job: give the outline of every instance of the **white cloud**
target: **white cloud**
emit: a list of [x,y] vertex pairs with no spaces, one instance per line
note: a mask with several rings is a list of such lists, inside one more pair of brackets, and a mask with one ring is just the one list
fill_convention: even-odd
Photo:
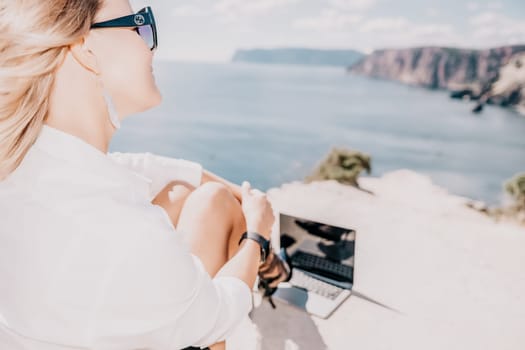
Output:
[[374,47],[401,47],[427,45],[434,45],[457,46],[476,48],[482,48],[525,43],[525,22],[520,20],[509,17],[499,12],[487,11],[471,15],[467,20],[467,28],[459,33],[454,25],[447,23],[417,23],[402,17],[373,18],[362,21],[355,30],[372,39]]
[[466,4],[468,10],[472,12],[488,10],[499,10],[503,9],[503,5],[501,2],[497,1],[490,2],[485,4],[482,4],[478,2],[471,1]]
[[376,4],[376,0],[330,0],[331,4],[333,8],[345,11],[356,10],[360,11],[367,10],[371,8]]
[[386,17],[382,18],[374,18],[364,21],[356,30],[361,33],[361,37],[373,38],[373,45],[378,48],[381,47],[404,47],[415,46],[438,45],[449,45],[457,43],[458,39],[453,26],[445,23],[415,23],[403,17]]
[[401,47],[431,45],[451,45],[459,43],[459,38],[452,25],[445,23],[416,23],[404,17],[385,17],[367,18],[361,15],[351,14],[330,9],[324,11],[317,17],[300,19],[293,22],[293,28],[307,30],[324,31],[330,38],[335,36],[347,38],[347,45],[353,45],[362,50],[369,49],[372,44],[375,48],[385,47]]
[[435,38],[439,38],[440,42],[445,42],[456,36],[453,26],[446,24],[438,23],[433,24],[415,25],[410,29],[414,31],[414,35],[420,38],[430,39]]
[[525,43],[525,21],[514,19],[497,12],[491,12],[487,11],[476,15],[470,18],[468,21],[470,25],[473,37],[475,38],[477,42],[482,42],[487,46],[511,44],[518,44]]
[[437,17],[441,13],[439,9],[432,7],[431,8],[427,8],[426,11],[425,10],[427,16],[433,17]]
[[487,6],[486,6],[488,10],[499,10],[503,8],[503,4],[500,2],[492,2],[488,3]]
[[292,21],[292,27],[299,29],[308,29],[328,31],[339,30],[348,30],[355,27],[355,25],[360,23],[363,19],[362,13],[371,8],[376,4],[376,0],[329,0],[329,6],[323,10],[316,16],[300,18]]
[[402,30],[406,29],[411,25],[407,19],[400,17],[395,18],[376,18],[368,20],[360,27],[360,32],[378,32],[383,31]]
[[315,17],[303,18],[292,21],[292,28],[303,29],[308,29],[328,31],[339,30],[347,30],[353,28],[354,26],[362,21],[362,16],[353,14],[348,14],[332,9],[327,9],[322,11],[320,15]]
[[467,5],[466,4],[468,10],[473,12],[474,11],[478,11],[476,10],[480,9],[480,4],[477,2],[468,2]]
[[221,15],[224,20],[230,21],[235,20],[242,16],[251,16],[263,14],[270,12],[275,9],[281,7],[300,1],[301,0],[221,0],[214,6],[214,10]]
[[172,14],[177,17],[197,17],[209,14],[209,11],[207,11],[203,8],[192,4],[187,4],[189,5],[182,5],[174,7],[172,11]]
[[172,15],[176,17],[194,17],[213,16],[222,22],[232,22],[241,18],[251,17],[264,14],[267,14],[278,8],[300,1],[301,0],[254,0],[250,1],[240,0],[222,0],[207,4],[207,6],[202,3],[198,5],[194,3],[179,5],[174,7],[171,11]]
[[339,31],[358,32],[366,34],[396,36],[400,38],[418,38],[441,35],[451,36],[454,32],[453,26],[443,23],[428,23],[422,24],[412,22],[403,17],[382,17],[366,19],[363,16],[346,14],[331,10],[325,10],[317,17],[300,19],[292,23],[295,28],[306,29],[311,29],[329,31]]

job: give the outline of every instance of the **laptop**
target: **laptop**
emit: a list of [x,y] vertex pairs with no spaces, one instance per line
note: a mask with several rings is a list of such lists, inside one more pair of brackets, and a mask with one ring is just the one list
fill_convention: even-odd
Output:
[[281,237],[281,246],[285,246],[292,260],[293,272],[291,280],[287,282],[281,282],[272,297],[275,301],[285,303],[300,308],[313,315],[326,319],[351,295],[353,283],[354,257],[356,231],[350,228],[332,225],[287,214],[280,212],[279,217],[279,226]]

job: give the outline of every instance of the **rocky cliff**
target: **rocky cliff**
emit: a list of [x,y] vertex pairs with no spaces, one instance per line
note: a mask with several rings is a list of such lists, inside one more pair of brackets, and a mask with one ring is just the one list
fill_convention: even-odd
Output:
[[[520,92],[525,84],[522,74],[515,74],[516,69],[522,69],[520,58],[525,52],[525,45],[515,45],[483,50],[475,50],[439,47],[426,47],[403,49],[395,49],[379,50],[374,52],[355,64],[349,67],[349,71],[353,73],[377,78],[394,80],[409,84],[435,89],[445,89],[458,92],[455,97],[467,97],[478,100],[482,103],[495,103],[503,105],[518,105],[525,102],[525,95]],[[498,85],[507,87],[507,89],[497,88],[497,92],[492,91],[502,77],[505,83]]]
[[506,106],[508,105],[515,106],[520,113],[525,115],[525,52],[521,52],[512,56],[508,63],[507,63],[500,68],[497,79],[490,86],[486,92],[482,93],[480,97],[481,103],[485,102]]

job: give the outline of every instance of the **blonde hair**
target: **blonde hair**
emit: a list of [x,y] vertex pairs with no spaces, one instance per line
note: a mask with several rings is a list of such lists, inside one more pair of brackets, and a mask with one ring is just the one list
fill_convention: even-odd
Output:
[[54,75],[68,53],[68,46],[79,41],[87,34],[96,14],[102,6],[103,0],[53,0],[49,1],[33,0],[0,0],[0,181],[4,179],[19,166],[30,147],[34,144],[47,117],[50,94],[54,83]]

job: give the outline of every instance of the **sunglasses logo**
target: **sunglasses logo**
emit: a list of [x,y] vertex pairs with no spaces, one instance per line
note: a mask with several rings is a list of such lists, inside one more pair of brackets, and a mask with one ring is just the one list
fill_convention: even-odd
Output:
[[137,15],[135,15],[134,20],[135,24],[139,25],[143,25],[145,22],[145,17],[139,14]]

